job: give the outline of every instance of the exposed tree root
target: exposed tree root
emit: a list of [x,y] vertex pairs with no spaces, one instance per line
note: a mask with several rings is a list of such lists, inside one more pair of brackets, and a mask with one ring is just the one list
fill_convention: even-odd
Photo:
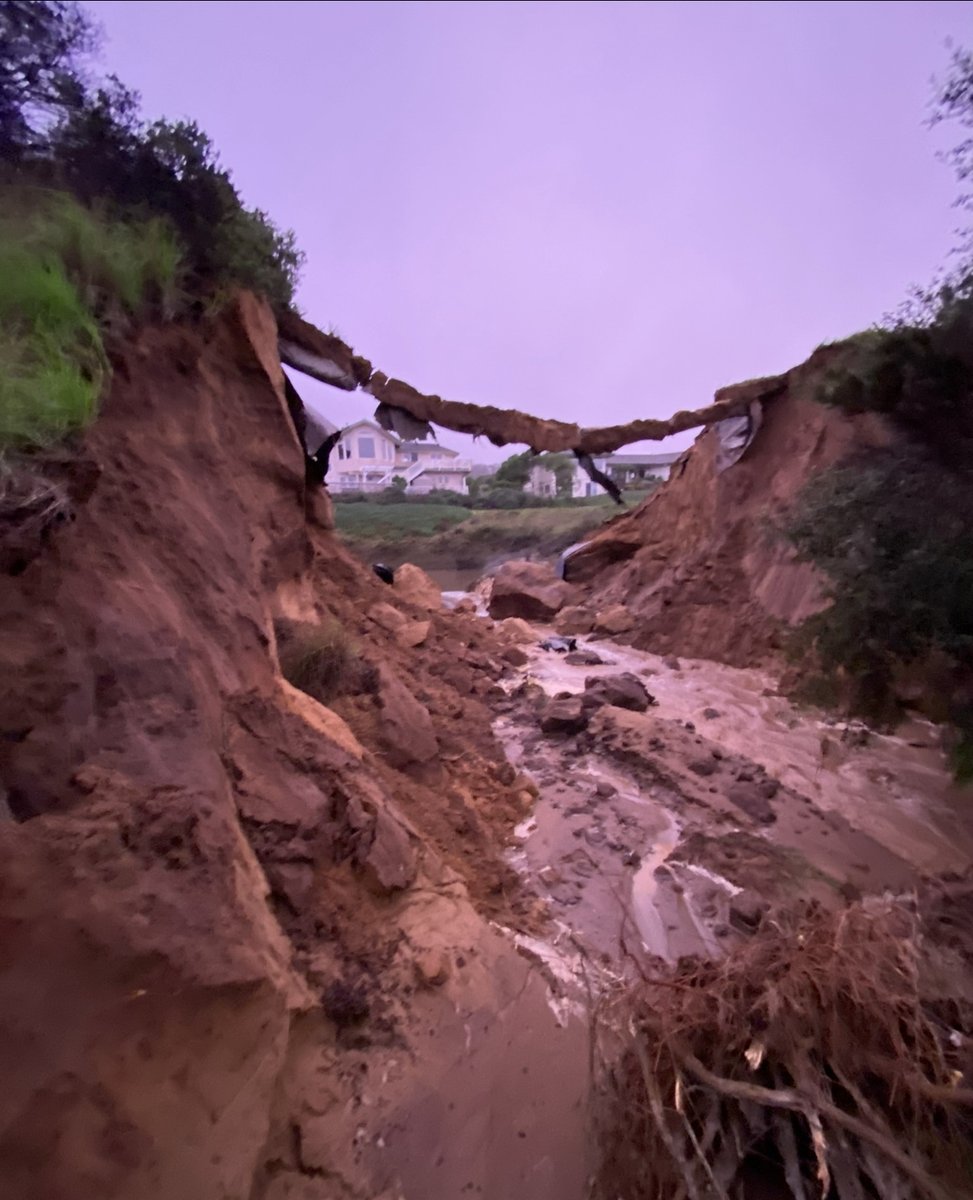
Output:
[[571,451],[588,456],[606,453],[640,440],[661,440],[678,432],[710,425],[748,410],[752,402],[769,400],[783,391],[787,384],[787,375],[755,379],[718,390],[713,403],[696,410],[680,411],[665,419],[646,418],[608,427],[584,427],[571,423],[538,417],[515,410],[454,401],[421,392],[404,381],[389,378],[333,334],[326,334],[294,313],[279,315],[279,348],[283,362],[294,369],[346,391],[360,387],[375,397],[380,410],[397,410],[420,422],[429,422],[454,431],[488,438],[494,445],[525,444],[538,453]]
[[647,979],[606,1001],[596,1019],[603,1068],[595,1115],[601,1162],[596,1195],[607,1200],[739,1200],[752,1196],[832,1200],[958,1200],[973,1194],[973,1130],[968,1115],[972,1089],[958,1086],[970,1061],[964,1048],[973,1029],[973,1005],[951,993],[947,1006],[954,1029],[943,1023],[941,999],[927,980],[929,955],[918,919],[902,904],[855,905],[837,915],[818,911],[764,927],[754,938],[719,963],[685,962],[666,979]]

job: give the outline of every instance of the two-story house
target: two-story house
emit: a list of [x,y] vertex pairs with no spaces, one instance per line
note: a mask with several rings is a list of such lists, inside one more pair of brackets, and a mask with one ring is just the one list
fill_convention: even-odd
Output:
[[393,484],[396,478],[404,479],[408,492],[425,493],[438,489],[447,489],[463,493],[467,491],[466,479],[472,464],[460,458],[458,452],[434,442],[403,442],[370,420],[361,420],[345,428],[332,454],[326,484],[333,491],[379,491]]

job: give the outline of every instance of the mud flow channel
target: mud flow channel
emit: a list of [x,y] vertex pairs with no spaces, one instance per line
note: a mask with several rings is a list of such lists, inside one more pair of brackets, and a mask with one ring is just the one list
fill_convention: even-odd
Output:
[[[925,871],[963,870],[973,859],[973,848],[935,727],[917,720],[891,737],[797,708],[779,694],[770,674],[702,661],[658,656],[605,642],[578,640],[602,662],[584,666],[540,647],[549,630],[537,627],[537,641],[523,646],[529,660],[506,685],[512,704],[494,725],[511,762],[534,782],[538,795],[532,813],[518,828],[510,859],[527,883],[550,903],[551,934],[543,940],[516,936],[522,953],[534,959],[552,990],[552,1003],[565,1011],[583,1002],[603,981],[655,960],[669,964],[686,954],[715,955],[747,934],[767,906],[796,900],[843,901],[856,895],[909,889]],[[624,673],[638,677],[655,701],[644,713],[606,706],[592,711],[585,729],[569,734],[543,734],[540,721],[551,698],[582,694],[588,681]]]

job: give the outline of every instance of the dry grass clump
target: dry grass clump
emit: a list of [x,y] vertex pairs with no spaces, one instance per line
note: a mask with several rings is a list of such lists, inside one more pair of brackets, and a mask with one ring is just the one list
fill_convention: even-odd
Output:
[[372,670],[361,657],[355,642],[337,621],[326,621],[319,624],[286,622],[280,621],[276,627],[281,668],[284,677],[293,685],[326,705],[340,696],[366,691]]
[[721,962],[683,964],[664,979],[643,981],[606,1002],[595,1020],[604,1075],[595,1100],[595,1125],[601,1159],[596,1195],[604,1200],[788,1200],[956,1200],[973,1195],[973,1090],[966,1086],[962,1057],[973,1005],[933,1005],[923,993],[924,951],[918,920],[903,906],[890,902],[771,923]]
[[74,509],[65,487],[21,464],[14,465],[0,456],[0,572],[17,574],[40,552],[50,534],[73,519]]

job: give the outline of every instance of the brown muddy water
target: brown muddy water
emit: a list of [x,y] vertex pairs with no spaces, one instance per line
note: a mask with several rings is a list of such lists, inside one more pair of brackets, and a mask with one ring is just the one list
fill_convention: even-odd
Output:
[[[551,738],[540,735],[536,712],[521,704],[494,724],[512,763],[532,778],[539,792],[532,814],[519,827],[510,860],[530,885],[549,901],[553,931],[544,939],[517,938],[522,953],[533,959],[550,985],[554,1008],[581,1011],[601,985],[630,973],[633,964],[672,963],[685,954],[717,955],[745,934],[756,904],[813,900],[835,903],[850,896],[909,890],[924,873],[965,869],[973,860],[969,794],[953,785],[935,726],[917,720],[888,736],[796,707],[778,693],[772,675],[699,660],[675,660],[605,642],[577,640],[603,656],[603,666],[573,666],[538,643],[551,630],[536,628],[538,642],[524,647],[530,660],[505,687],[548,696],[583,692],[586,678],[625,671],[639,676],[658,703],[643,714],[604,709],[582,737]],[[757,822],[727,800],[736,780],[751,778],[770,780],[772,815]]]

